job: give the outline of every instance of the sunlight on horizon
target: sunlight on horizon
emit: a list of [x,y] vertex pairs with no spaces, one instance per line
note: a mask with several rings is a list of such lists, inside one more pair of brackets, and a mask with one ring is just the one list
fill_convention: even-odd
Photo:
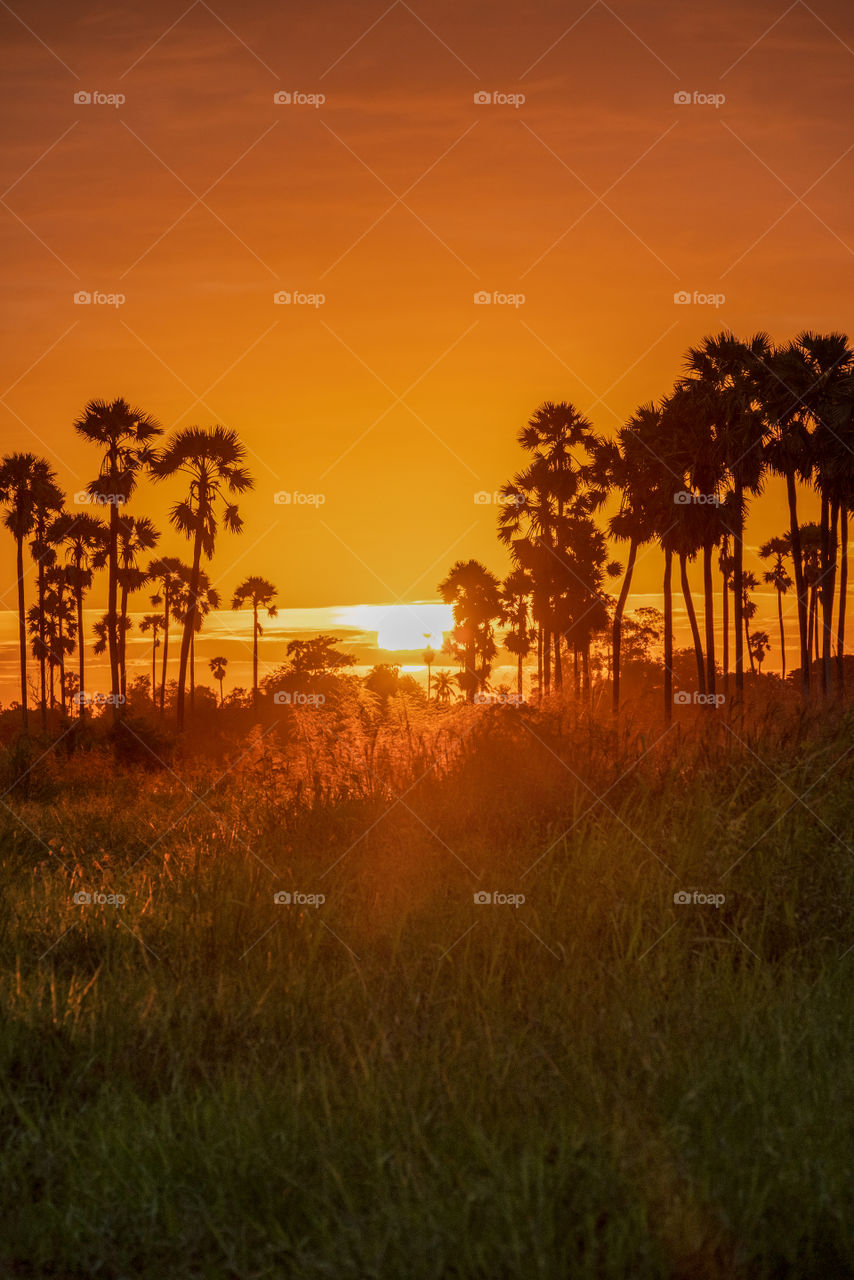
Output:
[[443,634],[453,629],[452,606],[433,602],[417,602],[412,604],[346,606],[338,611],[335,619],[338,624],[377,633],[377,647],[388,651],[423,650],[428,644],[437,651],[443,644]]

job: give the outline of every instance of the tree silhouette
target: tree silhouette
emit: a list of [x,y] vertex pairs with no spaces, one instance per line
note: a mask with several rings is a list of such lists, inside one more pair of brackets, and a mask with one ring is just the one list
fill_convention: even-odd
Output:
[[213,556],[220,518],[228,531],[236,533],[243,528],[237,505],[228,501],[229,495],[242,494],[255,484],[243,463],[246,452],[235,431],[218,425],[209,429],[193,427],[177,432],[152,462],[151,468],[154,478],[161,480],[180,474],[188,479],[188,496],[173,506],[170,519],[174,526],[192,542],[193,552],[188,608],[182,636],[177,694],[177,723],[179,730],[183,730],[186,680],[191,641],[194,633],[201,558],[203,554],[209,559]]
[[219,656],[210,659],[208,665],[214,679],[218,681],[220,689],[220,709],[224,706],[223,689],[223,684],[229,659],[225,657]]
[[243,580],[234,591],[231,607],[234,610],[240,610],[247,601],[251,604],[253,616],[253,707],[257,707],[258,695],[258,639],[263,633],[262,626],[258,618],[259,607],[265,609],[269,618],[277,617],[277,608],[273,602],[276,592],[276,587],[266,579],[256,576],[250,576]]
[[151,598],[151,604],[163,606],[163,643],[162,670],[159,701],[161,716],[164,712],[170,621],[178,621],[178,609],[181,595],[189,570],[177,557],[162,557],[150,562],[148,569],[149,580],[159,584],[159,592]]
[[427,701],[430,702],[431,688],[431,668],[436,656],[435,652],[429,643],[430,633],[423,633],[424,639],[428,642],[422,654],[422,660],[427,668]]
[[517,658],[517,695],[521,701],[523,695],[523,664],[533,645],[536,633],[531,627],[530,606],[534,585],[532,576],[523,569],[515,569],[505,579],[501,587],[501,621],[510,625],[504,637],[504,647]]
[[[140,629],[143,634],[152,633],[152,663],[151,686],[151,698],[153,705],[157,706],[156,679],[156,656],[157,650],[160,646],[159,634],[163,630],[164,624],[163,616],[159,613],[146,614],[141,620]],[[152,604],[159,603],[161,599],[157,596],[151,597]]]
[[453,638],[463,654],[463,669],[459,681],[469,703],[473,702],[476,690],[486,684],[496,650],[494,638],[494,624],[501,616],[500,584],[497,578],[477,560],[456,562],[438,588],[444,602],[452,605],[455,624]]
[[127,690],[126,661],[126,641],[129,595],[143,587],[148,581],[148,573],[139,566],[139,558],[142,553],[151,550],[156,546],[160,535],[149,518],[122,514],[118,521],[118,566],[117,577],[121,593],[119,612],[119,652],[120,692],[125,698]]
[[[38,658],[41,697],[40,702],[42,730],[47,727],[46,666],[51,658],[46,635],[47,620],[46,613],[46,573],[56,560],[56,549],[47,539],[48,528],[57,514],[62,510],[64,498],[53,472],[49,469],[49,473],[42,473],[34,493],[35,500],[32,539],[30,545],[31,554],[37,565],[37,602],[38,616],[36,626],[39,639]],[[51,665],[51,679],[55,671]]]
[[134,493],[141,470],[152,462],[154,455],[151,442],[162,433],[162,428],[154,418],[120,398],[110,402],[98,399],[90,401],[74,423],[74,428],[83,439],[102,449],[99,476],[86,487],[93,499],[109,507],[107,643],[109,654],[114,718],[119,714],[120,676],[120,646],[118,608],[119,562],[119,506],[124,506]]
[[87,513],[75,515],[63,511],[47,530],[47,538],[56,548],[65,550],[66,576],[75,600],[78,643],[78,663],[77,704],[79,718],[85,716],[85,639],[83,623],[83,603],[85,595],[92,585],[94,570],[106,563],[108,543],[108,530],[101,520]]
[[445,670],[440,670],[435,677],[435,694],[436,702],[442,705],[448,704],[453,696],[453,681],[449,672]]
[[763,574],[763,580],[774,587],[777,597],[782,671],[781,678],[786,679],[786,656],[782,598],[793,585],[793,581],[786,570],[783,559],[791,555],[791,535],[771,537],[759,549],[759,557],[765,561],[774,556],[774,562],[771,568]]
[[[4,508],[3,524],[15,539],[18,613],[21,710],[23,728],[25,735],[28,730],[27,649],[27,624],[24,587],[23,542],[35,529],[40,508],[51,501],[56,488],[54,474],[47,461],[29,453],[15,453],[3,457],[0,463],[0,503]],[[44,692],[41,700],[44,706]]]

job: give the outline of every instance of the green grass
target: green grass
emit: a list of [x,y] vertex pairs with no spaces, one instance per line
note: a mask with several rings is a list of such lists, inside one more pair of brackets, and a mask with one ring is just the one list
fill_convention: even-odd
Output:
[[[854,1275],[849,1156],[854,1148],[854,949],[854,757],[851,718],[769,721],[745,734],[679,725],[663,738],[611,737],[555,716],[462,712],[446,719],[441,740],[390,730],[370,775],[353,767],[348,787],[334,786],[338,742],[327,742],[328,772],[312,806],[297,803],[287,755],[271,735],[211,788],[225,767],[198,760],[150,775],[116,766],[105,755],[45,756],[0,808],[2,923],[0,927],[0,1162],[0,1276],[287,1277],[429,1280],[558,1277],[833,1277]],[[278,889],[326,894],[322,907],[276,906]],[[726,894],[724,906],[673,904],[679,888]],[[476,905],[477,889],[525,894],[524,906]],[[73,904],[78,890],[125,894],[124,906]]]

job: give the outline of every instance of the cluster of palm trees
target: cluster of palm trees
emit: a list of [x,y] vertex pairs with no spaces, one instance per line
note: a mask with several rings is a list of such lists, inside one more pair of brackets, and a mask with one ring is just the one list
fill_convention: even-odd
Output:
[[[161,425],[150,415],[120,399],[90,401],[73,425],[78,435],[99,450],[98,474],[77,497],[78,504],[106,508],[107,517],[65,510],[65,496],[48,461],[29,453],[14,453],[0,459],[0,501],[5,526],[15,539],[19,627],[20,705],[24,732],[29,728],[27,632],[39,671],[41,724],[46,728],[48,705],[55,704],[54,677],[59,676],[59,702],[64,712],[69,696],[84,717],[87,703],[83,614],[85,598],[99,569],[107,572],[107,612],[95,625],[95,651],[108,653],[113,714],[120,717],[127,695],[126,638],[131,626],[129,596],[151,582],[158,588],[149,599],[158,612],[145,615],[140,630],[153,633],[151,700],[157,698],[156,653],[162,634],[163,660],[158,702],[163,712],[170,623],[179,622],[181,631],[176,707],[178,728],[184,728],[188,674],[192,697],[194,640],[206,615],[221,603],[202,562],[212,559],[220,526],[236,534],[243,525],[234,498],[254,487],[244,463],[246,452],[235,431],[221,426],[178,430],[160,447]],[[149,519],[126,510],[144,476],[158,482],[181,477],[185,489],[170,511],[170,523],[190,541],[192,555],[188,565],[173,557],[154,558],[143,568],[142,559],[157,546],[160,534]],[[28,612],[25,599],[24,543],[28,543],[36,571],[36,599]],[[77,673],[66,672],[66,660],[77,647]]]
[[[745,340],[725,331],[707,338],[686,353],[684,371],[664,399],[640,406],[610,440],[571,404],[543,403],[518,436],[528,464],[503,486],[497,537],[509,550],[514,569],[503,584],[478,561],[457,562],[438,590],[454,608],[456,646],[467,698],[486,682],[496,650],[495,625],[510,624],[503,644],[518,657],[520,693],[523,661],[536,645],[538,688],[543,694],[562,687],[565,656],[573,654],[576,684],[589,688],[590,642],[610,625],[613,709],[619,709],[621,629],[638,555],[645,545],[657,545],[663,556],[665,716],[670,718],[673,699],[673,574],[676,563],[696,659],[699,692],[715,695],[719,669],[716,650],[715,575],[721,576],[722,685],[728,690],[732,634],[736,693],[743,692],[746,652],[752,669],[760,669],[771,642],[766,632],[750,630],[757,578],[744,570],[744,530],[749,507],[771,475],[784,478],[790,528],[760,547],[760,556],[771,563],[763,578],[777,593],[781,651],[785,662],[782,596],[794,585],[797,601],[801,692],[806,699],[815,683],[825,695],[843,687],[848,517],[854,506],[854,350],[845,334],[804,332],[780,347],[760,332]],[[607,538],[594,517],[606,505],[617,505],[607,522],[607,534],[628,546],[625,567],[609,559]],[[689,584],[688,565],[698,559],[702,562],[703,626],[701,631]],[[805,489],[818,499],[819,521],[804,523],[802,508]],[[604,589],[608,579],[623,574],[616,600]]]

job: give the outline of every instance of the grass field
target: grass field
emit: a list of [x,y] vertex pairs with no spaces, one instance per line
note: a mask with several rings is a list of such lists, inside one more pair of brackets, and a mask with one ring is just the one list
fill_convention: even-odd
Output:
[[[854,719],[845,713],[767,716],[758,724],[707,725],[702,712],[645,737],[574,724],[557,712],[458,709],[421,728],[393,723],[381,742],[326,777],[313,757],[313,788],[299,786],[277,732],[256,731],[226,764],[185,750],[164,770],[119,765],[106,750],[46,753],[2,799],[2,830],[0,1275],[16,1277],[284,1277],[425,1280],[575,1277],[833,1277],[854,1275],[850,1164],[854,1141]],[[7,749],[4,791],[20,776],[22,753]],[[475,894],[509,894],[516,902],[476,902]],[[332,732],[323,750],[343,750]]]

